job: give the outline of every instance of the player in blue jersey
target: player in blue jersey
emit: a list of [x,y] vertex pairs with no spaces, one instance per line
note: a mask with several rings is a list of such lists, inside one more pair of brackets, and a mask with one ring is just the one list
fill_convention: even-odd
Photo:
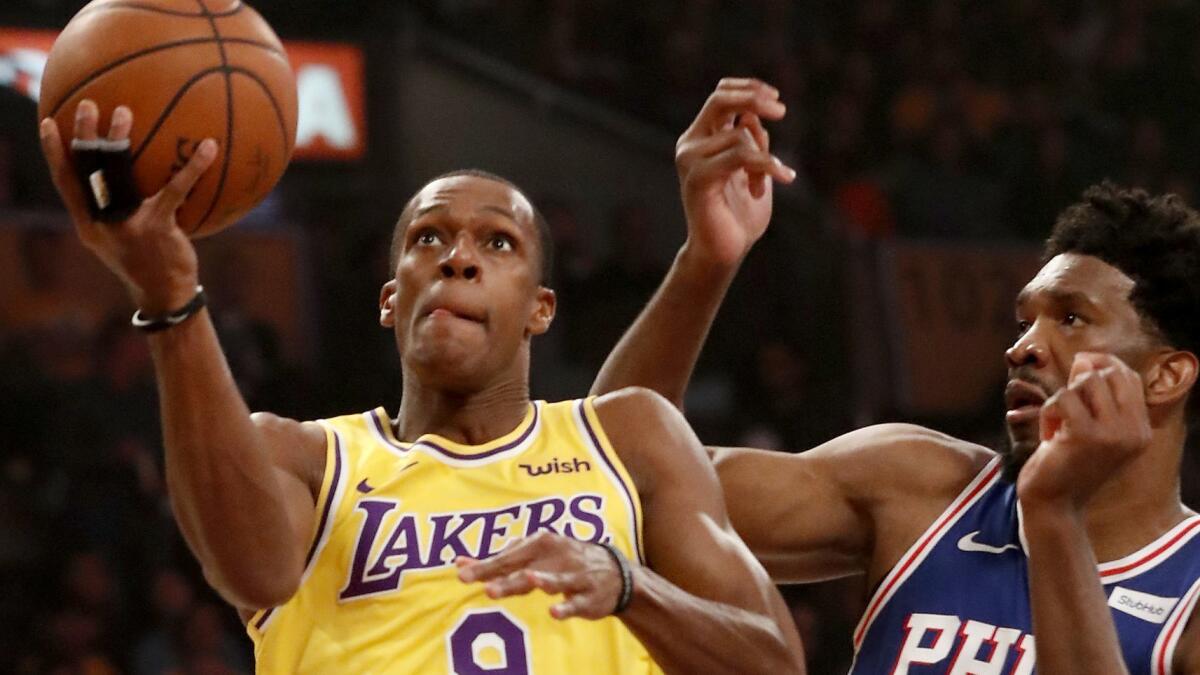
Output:
[[[1180,468],[1200,347],[1200,216],[1177,199],[1104,184],[1092,188],[1059,218],[1045,249],[1045,265],[1016,300],[1017,342],[1005,353],[1011,378],[1006,391],[1009,449],[1002,454],[916,425],[890,424],[860,429],[798,455],[743,449],[717,449],[714,456],[735,526],[778,582],[803,582],[864,573],[874,594],[854,635],[856,673],[1032,673],[1178,673],[1200,673],[1199,622],[1192,621],[1200,589],[1200,517],[1179,501]],[[654,388],[678,404],[721,300],[744,255],[764,232],[770,217],[770,178],[727,167],[702,150],[713,132],[703,113],[678,141],[677,158],[690,233],[663,285],[610,357],[594,386],[597,392],[635,384]],[[771,87],[752,80],[726,80],[708,105],[738,93],[742,104],[722,106],[722,114],[753,130],[767,107]],[[768,151],[765,134],[747,133],[741,143]]]

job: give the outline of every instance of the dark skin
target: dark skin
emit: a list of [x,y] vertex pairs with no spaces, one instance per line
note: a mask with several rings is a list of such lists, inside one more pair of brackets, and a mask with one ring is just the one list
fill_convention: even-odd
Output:
[[[555,309],[554,293],[541,285],[539,244],[532,208],[522,194],[499,182],[467,176],[436,180],[417,194],[393,277],[380,292],[380,324],[394,331],[404,373],[405,391],[393,432],[403,441],[431,433],[465,444],[480,444],[511,431],[528,408],[529,341],[549,328]],[[216,590],[244,613],[285,603],[300,585],[303,562],[316,516],[316,501],[325,469],[326,437],[320,425],[260,413],[251,415],[233,381],[208,314],[204,310],[183,323],[149,338],[159,384],[169,495],[184,537]],[[643,389],[627,389],[596,398],[595,409],[613,446],[629,470],[642,501],[649,568],[633,562],[634,598],[620,617],[667,672],[804,672],[799,638],[779,594],[729,523],[716,475],[682,415],[658,395]],[[125,223],[109,226],[91,221],[53,122],[41,126],[43,146],[57,186],[85,244],[125,282],[135,302],[148,314],[159,314],[188,302],[200,277],[193,246],[175,224],[174,212],[216,154],[209,140],[163,191],[150,199]],[[609,617],[622,589],[618,567],[601,547],[545,533],[520,542],[487,561],[458,560],[464,583],[484,582],[493,597],[543,590],[564,593],[565,601],[548,609],[557,619]],[[100,124],[96,105],[84,101],[77,112],[76,138],[96,138]],[[127,108],[119,108],[109,124],[109,138],[126,138],[133,122]]]
[[[1065,255],[1051,260],[1023,291],[1016,307],[1021,334],[1006,356],[1010,370],[1008,429],[1013,442],[1012,469],[1020,468],[1018,486],[1030,550],[1030,579],[1039,673],[1125,673],[1095,564],[1138,551],[1191,513],[1179,500],[1179,468],[1186,427],[1186,401],[1197,375],[1197,356],[1172,348],[1147,330],[1128,298],[1134,282],[1117,269],[1091,256]],[[918,426],[888,423],[851,432],[799,455],[723,447],[712,451],[733,524],[777,582],[804,582],[861,574],[874,587],[994,454],[990,450]],[[703,180],[714,172],[708,157],[687,151],[707,133],[702,116],[681,136],[677,161],[689,224],[688,237],[662,286],[608,359],[593,388],[596,394],[632,384],[654,389],[679,406],[701,348],[725,292],[746,253],[766,229],[770,211],[710,207],[715,200],[735,206],[754,202],[744,174],[730,174],[716,186]],[[1191,621],[1180,641],[1172,667],[1179,673],[1200,673],[1198,622]],[[741,117],[761,113],[757,101],[771,93],[769,84],[723,80],[720,90],[758,92],[730,110]],[[760,135],[759,147],[766,152],[770,140]],[[703,191],[687,189],[698,182],[708,185]]]

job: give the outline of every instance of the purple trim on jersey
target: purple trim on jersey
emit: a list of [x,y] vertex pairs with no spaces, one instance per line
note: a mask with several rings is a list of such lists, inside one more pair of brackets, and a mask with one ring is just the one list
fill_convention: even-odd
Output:
[[255,622],[255,628],[261,631],[266,622],[275,610],[277,608],[271,607],[273,608],[268,609],[262,614],[257,622]]
[[[335,463],[333,471],[333,475],[326,498],[315,536],[305,559],[305,570],[310,565],[324,534],[327,523],[334,503],[342,473],[342,456],[340,438],[335,432],[334,437],[334,449]],[[275,607],[266,610],[254,624],[257,629],[261,630],[276,608]]]
[[597,435],[590,422],[586,413],[585,400],[581,399],[577,404],[577,408],[580,418],[594,448],[605,463],[624,492],[631,516],[634,521],[635,530],[631,534],[631,540],[635,555],[638,561],[644,564],[645,562],[639,547],[638,512],[632,493],[621,476],[612,460],[608,456],[599,440]]
[[328,491],[320,520],[316,531],[316,535],[305,558],[305,570],[310,565],[323,536],[336,496],[342,471],[342,456],[340,438],[335,432],[334,437],[334,453],[335,457],[334,474]]
[[[418,439],[412,445],[419,445],[436,451],[452,459],[467,461],[485,459],[501,453],[509,451],[519,446],[529,438],[537,426],[539,417],[539,406],[535,403],[530,403],[533,407],[533,416],[529,424],[519,437],[510,442],[482,453],[475,454],[455,452],[438,444],[426,439]],[[397,444],[391,440],[383,427],[378,415],[370,415],[380,435],[393,447],[403,452],[409,451],[411,447],[407,448]]]
[[402,452],[407,452],[409,448],[401,446],[390,438],[390,435],[384,427],[380,416],[377,409],[364,414],[370,419],[378,433],[378,436],[386,442],[391,447]]

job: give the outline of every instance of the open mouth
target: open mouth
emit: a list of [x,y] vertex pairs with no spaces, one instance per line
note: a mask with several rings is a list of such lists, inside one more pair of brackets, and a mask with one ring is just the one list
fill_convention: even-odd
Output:
[[1011,380],[1006,387],[1005,394],[1005,402],[1007,410],[1006,421],[1010,424],[1017,424],[1035,421],[1039,418],[1041,408],[1048,397],[1041,387],[1031,382],[1023,380]]

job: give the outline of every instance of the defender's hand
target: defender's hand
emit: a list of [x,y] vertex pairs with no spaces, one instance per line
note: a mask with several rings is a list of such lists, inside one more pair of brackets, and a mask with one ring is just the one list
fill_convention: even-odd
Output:
[[737,264],[765,231],[772,216],[772,182],[791,183],[797,174],[770,153],[769,136],[762,124],[761,119],[778,120],[785,116],[786,108],[779,100],[779,92],[769,85],[754,79],[725,78],[708,99],[695,120],[677,141],[676,162],[689,230],[688,247],[710,263],[725,265]]
[[1119,358],[1108,354],[1080,353],[1076,357],[1066,386],[1045,402],[1041,411],[1041,444],[1022,469],[1018,481],[1018,493],[1025,507],[1052,505],[1081,509],[1110,476],[1145,450],[1151,441],[1151,430],[1141,378]]
[[[159,193],[143,201],[137,211],[125,222],[113,225],[94,221],[89,212],[87,198],[72,168],[56,124],[47,118],[40,126],[42,148],[50,168],[53,181],[75,225],[79,237],[128,287],[135,303],[146,313],[156,315],[178,308],[194,296],[198,274],[198,263],[193,245],[176,224],[175,214],[195,184],[211,164],[216,155],[217,143],[210,138],[200,143],[190,160]],[[84,100],[77,106],[74,136],[82,141],[98,138],[99,112],[95,102]],[[127,139],[134,120],[128,107],[120,106],[114,110],[106,137],[117,141]]]
[[622,581],[620,571],[612,557],[603,547],[543,531],[513,544],[491,558],[481,561],[460,557],[455,560],[460,580],[465,583],[484,582],[487,595],[493,599],[527,594],[537,588],[549,594],[564,594],[564,601],[550,607],[551,616],[560,620],[572,617],[599,619],[610,616],[622,593]]

